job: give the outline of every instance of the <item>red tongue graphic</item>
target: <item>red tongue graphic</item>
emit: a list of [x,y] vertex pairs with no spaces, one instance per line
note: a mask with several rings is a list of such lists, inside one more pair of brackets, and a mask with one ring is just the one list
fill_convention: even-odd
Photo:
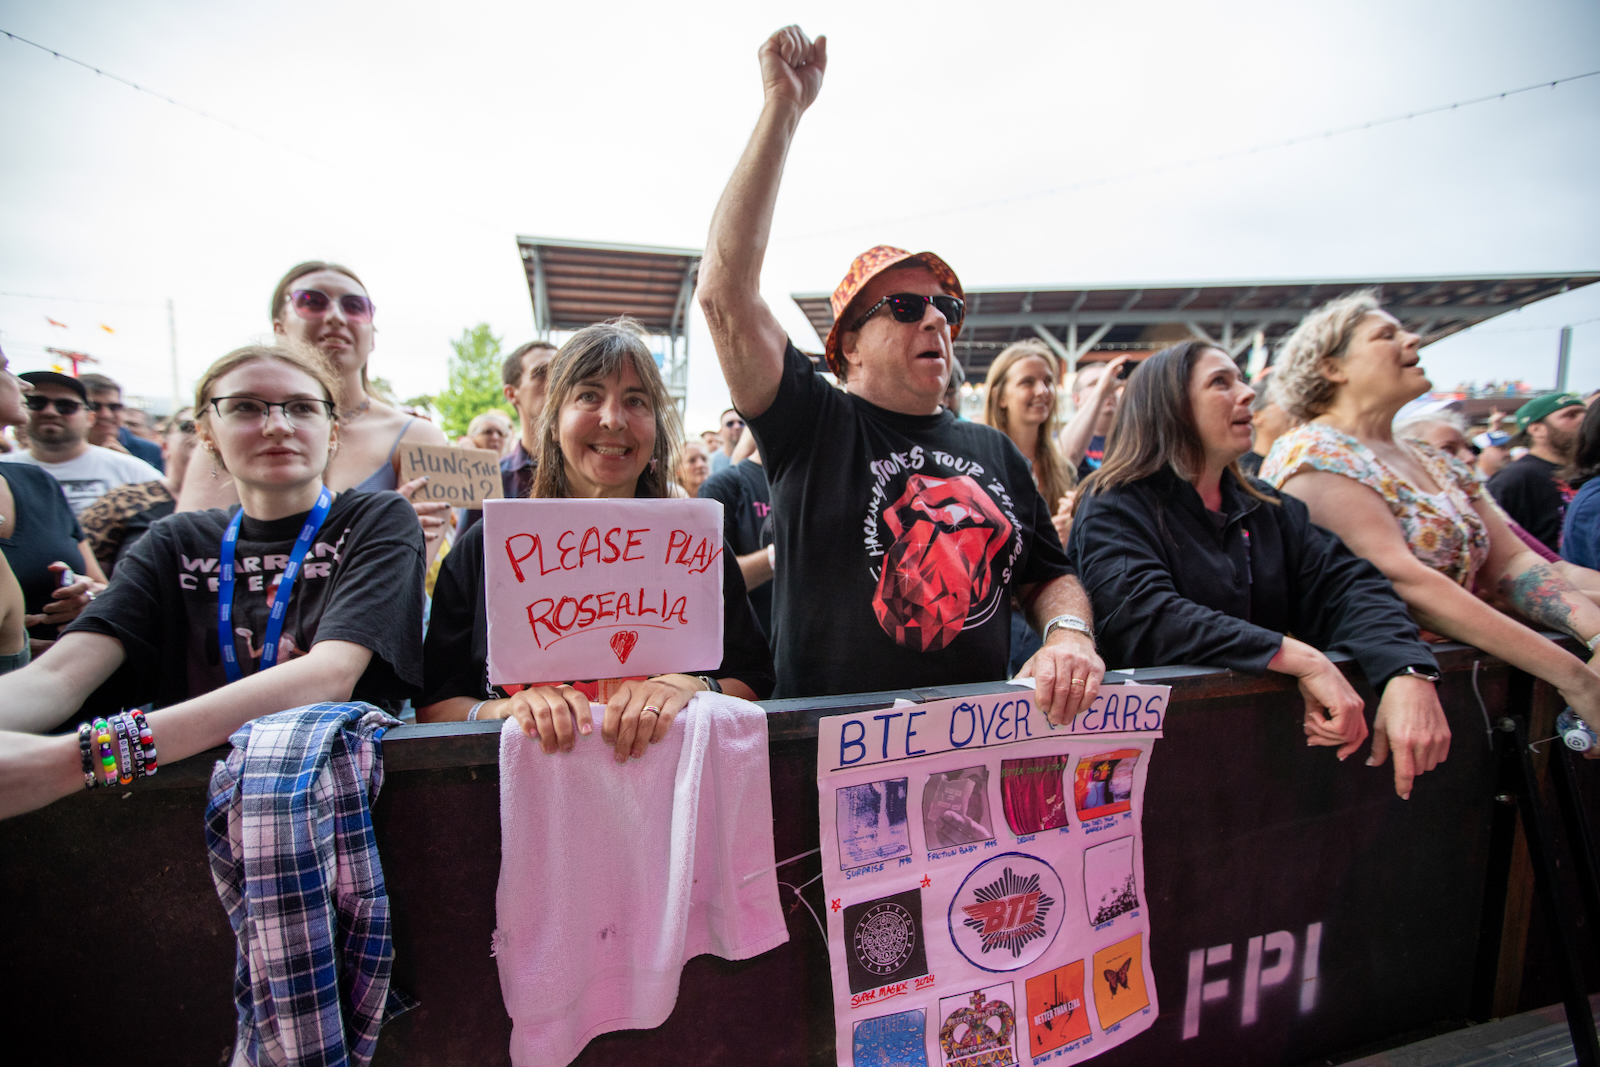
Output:
[[639,636],[637,631],[617,631],[610,640],[610,645],[620,664],[625,664],[638,640]]

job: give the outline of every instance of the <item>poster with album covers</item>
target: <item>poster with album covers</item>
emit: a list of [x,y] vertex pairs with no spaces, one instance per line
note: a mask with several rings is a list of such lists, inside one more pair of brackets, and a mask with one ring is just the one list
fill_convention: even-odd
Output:
[[818,777],[824,883],[838,1055],[842,1067],[997,1067],[1077,1064],[1134,1038],[1153,1024],[1160,1010],[1149,960],[1149,912],[1144,882],[1143,799],[1151,752],[1161,733],[1169,692],[1167,686],[1106,685],[1092,707],[1056,728],[1035,705],[1032,688],[827,717],[819,722]]

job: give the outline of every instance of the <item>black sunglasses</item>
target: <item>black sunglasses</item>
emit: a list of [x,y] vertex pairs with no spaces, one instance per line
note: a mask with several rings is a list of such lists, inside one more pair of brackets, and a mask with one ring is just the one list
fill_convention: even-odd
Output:
[[964,318],[964,302],[960,299],[946,295],[926,296],[913,293],[896,293],[886,296],[860,316],[850,328],[850,332],[859,331],[863,324],[885,305],[889,306],[895,321],[905,324],[915,323],[921,320],[929,303],[946,318],[952,328],[959,326]]
[[52,406],[59,415],[68,416],[75,414],[80,408],[85,408],[92,412],[98,409],[94,402],[80,402],[76,400],[61,398],[50,398],[34,394],[25,397],[25,403],[28,409],[35,412],[41,412]]

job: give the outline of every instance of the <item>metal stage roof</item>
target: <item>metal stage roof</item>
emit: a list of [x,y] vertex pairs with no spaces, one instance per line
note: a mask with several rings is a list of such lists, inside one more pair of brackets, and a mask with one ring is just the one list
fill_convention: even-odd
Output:
[[667,338],[662,366],[669,393],[682,403],[686,390],[688,349],[687,322],[702,250],[519,236],[516,240],[527,278],[538,335],[547,338],[552,331],[571,331],[624,314],[636,319],[651,333]]
[[[1053,288],[967,289],[967,320],[955,348],[970,381],[982,378],[995,354],[1006,345],[1025,336],[1039,336],[1071,366],[1095,352],[1156,348],[1192,335],[1216,341],[1238,357],[1250,347],[1258,330],[1273,348],[1309,310],[1339,294],[1370,286],[1381,287],[1385,306],[1422,337],[1425,345],[1483,321],[1562,292],[1600,281],[1600,271],[1580,274],[1558,274],[1197,283],[1133,283]],[[825,337],[833,322],[828,293],[804,293],[792,295],[820,337]]]

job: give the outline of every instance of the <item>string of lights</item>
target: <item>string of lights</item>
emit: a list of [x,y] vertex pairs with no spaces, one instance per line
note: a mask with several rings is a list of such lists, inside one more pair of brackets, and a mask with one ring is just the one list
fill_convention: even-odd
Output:
[[1522,94],[1600,76],[1600,69],[1477,97],[1316,132],[1260,143],[1251,147],[1193,157],[1189,159],[1089,178],[1073,182],[965,204],[932,209],[900,216],[773,238],[773,243],[789,243],[956,214],[1015,204],[1187,170],[1198,166],[1241,159],[1345,135],[1373,130],[1380,127],[1494,101],[1504,100]]

